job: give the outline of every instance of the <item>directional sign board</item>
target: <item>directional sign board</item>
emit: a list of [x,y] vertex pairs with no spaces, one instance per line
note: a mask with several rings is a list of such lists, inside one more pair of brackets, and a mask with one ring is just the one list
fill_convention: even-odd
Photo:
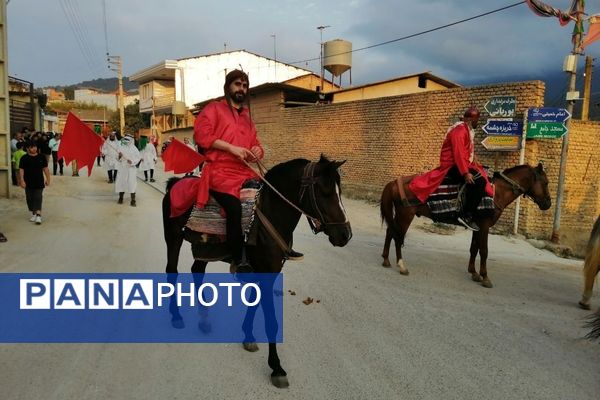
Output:
[[532,108],[528,109],[528,116],[527,118],[528,122],[559,122],[561,123],[567,121],[571,116],[567,110],[563,108],[544,107],[542,108]]
[[507,120],[495,120],[489,119],[486,124],[482,127],[483,131],[489,135],[496,135],[517,136],[521,136],[523,131],[523,123]]
[[560,138],[567,133],[567,129],[564,123],[560,122],[549,122],[544,121],[540,122],[527,122],[527,138],[550,139],[555,139]]
[[481,143],[487,150],[494,151],[516,151],[520,149],[521,137],[517,136],[487,136]]
[[490,117],[514,117],[516,109],[516,98],[513,96],[497,96],[491,98],[484,106]]

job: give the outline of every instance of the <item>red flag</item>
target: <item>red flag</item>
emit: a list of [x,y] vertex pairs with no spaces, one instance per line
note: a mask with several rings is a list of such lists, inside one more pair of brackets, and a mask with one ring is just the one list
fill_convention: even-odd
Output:
[[90,176],[97,156],[100,155],[100,149],[104,140],[87,126],[72,113],[69,111],[60,144],[58,154],[59,159],[64,158],[67,165],[74,160],[77,161],[77,168],[81,170],[84,166],[88,166],[88,176]]
[[600,14],[589,17],[589,29],[581,45],[582,48],[586,46],[599,39],[600,39]]
[[164,162],[164,172],[172,170],[175,174],[186,173],[192,171],[202,163],[205,159],[205,157],[193,150],[185,144],[174,138],[163,153],[162,158]]

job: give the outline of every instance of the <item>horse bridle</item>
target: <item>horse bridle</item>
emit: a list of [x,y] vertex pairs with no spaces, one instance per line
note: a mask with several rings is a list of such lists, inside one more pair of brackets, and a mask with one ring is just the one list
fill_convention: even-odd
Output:
[[[511,179],[502,172],[498,172],[498,176],[499,176],[504,180],[511,185],[513,191],[517,196],[524,195],[522,196],[530,199],[535,202],[534,198],[529,194],[529,190],[525,190],[522,186],[513,180]],[[534,168],[534,174],[536,178],[540,175],[539,174]]]
[[[268,186],[283,200],[292,207],[307,217],[308,222],[314,234],[324,231],[327,226],[334,225],[339,225],[348,224],[347,220],[343,222],[326,222],[323,214],[320,209],[316,200],[315,189],[316,179],[314,176],[314,171],[317,163],[311,162],[304,167],[303,175],[301,179],[301,184],[299,196],[299,203],[301,204],[304,195],[308,189],[310,197],[310,204],[317,213],[321,219],[312,216],[300,208],[288,199],[282,194],[269,182],[265,179],[263,171],[266,171],[266,167],[257,159],[257,163],[260,169],[260,178]],[[253,168],[245,161],[244,162],[249,168]]]
[[299,203],[301,204],[305,194],[308,192],[309,200],[310,205],[317,214],[319,218],[315,218],[304,212],[311,228],[314,234],[324,231],[328,226],[337,225],[343,225],[348,223],[347,219],[342,222],[330,222],[326,221],[325,217],[318,204],[315,192],[315,187],[317,180],[314,175],[314,173],[317,163],[311,162],[304,167],[303,175],[301,179],[301,183],[299,195]]

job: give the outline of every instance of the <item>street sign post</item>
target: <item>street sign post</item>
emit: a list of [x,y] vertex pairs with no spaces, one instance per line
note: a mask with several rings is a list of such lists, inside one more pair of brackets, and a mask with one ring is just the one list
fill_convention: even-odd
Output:
[[490,99],[484,106],[490,117],[514,117],[516,110],[516,98],[513,96],[495,96]]
[[566,125],[562,122],[551,122],[543,121],[539,122],[527,122],[527,139],[556,139],[560,138],[565,135],[568,131]]
[[520,149],[521,136],[487,136],[481,143],[487,150],[494,151],[516,151]]
[[491,135],[521,136],[523,131],[523,123],[514,121],[506,120],[495,120],[489,119],[486,124],[482,128],[486,134]]

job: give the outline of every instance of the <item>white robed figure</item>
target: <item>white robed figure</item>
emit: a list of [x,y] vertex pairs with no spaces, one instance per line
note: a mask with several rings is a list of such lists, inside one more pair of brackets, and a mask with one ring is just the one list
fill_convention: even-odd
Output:
[[103,144],[101,148],[101,152],[104,157],[104,165],[107,171],[108,175],[108,182],[112,183],[116,180],[118,165],[118,151],[119,143],[116,139],[116,135],[114,131],[111,132],[109,137]]
[[147,143],[143,150],[142,148],[141,154],[142,160],[140,165],[140,169],[144,172],[145,181],[148,181],[148,170],[150,175],[150,182],[155,182],[153,177],[154,173],[154,169],[157,159],[157,155],[156,150],[153,144]]
[[119,198],[118,203],[122,205],[124,193],[127,192],[131,194],[131,200],[130,205],[134,207],[136,206],[136,201],[135,194],[137,186],[137,169],[136,165],[140,162],[141,156],[139,150],[135,147],[133,135],[127,134],[122,140],[118,148],[118,172],[115,187],[115,192],[119,194]]

